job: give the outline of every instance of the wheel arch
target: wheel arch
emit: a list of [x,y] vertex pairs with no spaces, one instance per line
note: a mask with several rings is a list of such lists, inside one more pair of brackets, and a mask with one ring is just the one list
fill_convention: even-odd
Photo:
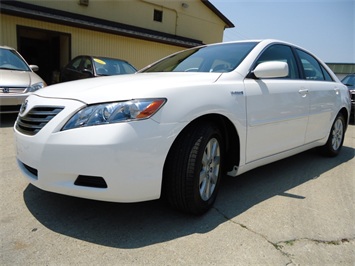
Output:
[[[240,138],[236,128],[230,120],[226,117],[220,114],[207,114],[202,116],[195,119],[185,126],[177,136],[171,146],[168,153],[164,163],[163,173],[164,173],[164,169],[170,153],[180,136],[186,132],[191,127],[199,123],[214,123],[220,129],[224,142],[226,154],[225,158],[228,160],[225,162],[224,173],[232,169],[235,165],[239,166],[240,160]],[[163,177],[164,180],[164,174]]]
[[346,130],[348,126],[349,122],[349,115],[348,111],[344,106],[339,112],[338,114],[342,114],[346,122],[345,129]]

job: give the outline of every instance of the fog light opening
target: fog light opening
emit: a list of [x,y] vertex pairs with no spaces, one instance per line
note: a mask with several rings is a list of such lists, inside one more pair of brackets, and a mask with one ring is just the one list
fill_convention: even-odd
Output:
[[77,179],[75,180],[74,185],[87,187],[102,188],[106,188],[108,187],[106,182],[105,181],[102,177],[95,176],[79,175]]

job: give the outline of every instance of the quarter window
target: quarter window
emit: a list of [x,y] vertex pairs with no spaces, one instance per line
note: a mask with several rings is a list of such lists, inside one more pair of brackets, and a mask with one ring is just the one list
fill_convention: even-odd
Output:
[[322,65],[321,67],[323,74],[324,77],[326,81],[335,81],[333,79],[327,71]]
[[81,57],[77,57],[79,58],[75,59],[69,67],[70,69],[77,70],[79,69],[80,64],[82,60],[82,59]]

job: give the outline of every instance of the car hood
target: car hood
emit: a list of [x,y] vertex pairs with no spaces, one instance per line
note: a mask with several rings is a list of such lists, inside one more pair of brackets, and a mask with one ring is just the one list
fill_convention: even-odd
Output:
[[32,75],[33,73],[29,71],[22,71],[6,70],[0,69],[0,86],[7,87],[28,87],[31,83]]
[[35,94],[42,97],[70,99],[74,99],[89,104],[100,102],[107,102],[121,100],[127,100],[139,98],[166,97],[170,89],[180,87],[196,86],[215,82],[222,73],[170,73],[141,73],[104,77],[90,78],[82,80],[63,83],[46,87],[46,90],[38,90]]

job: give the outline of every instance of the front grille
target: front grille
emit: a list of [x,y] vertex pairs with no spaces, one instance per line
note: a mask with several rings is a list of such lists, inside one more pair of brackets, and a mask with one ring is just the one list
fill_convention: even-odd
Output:
[[27,88],[25,87],[0,87],[0,93],[5,95],[12,94],[20,94],[24,93]]
[[35,135],[53,118],[60,112],[65,108],[63,107],[36,107],[32,109],[24,116],[23,117],[19,116],[16,123],[16,129],[20,132],[27,135]]
[[20,109],[21,105],[16,105],[12,106],[0,106],[0,113],[18,113]]

